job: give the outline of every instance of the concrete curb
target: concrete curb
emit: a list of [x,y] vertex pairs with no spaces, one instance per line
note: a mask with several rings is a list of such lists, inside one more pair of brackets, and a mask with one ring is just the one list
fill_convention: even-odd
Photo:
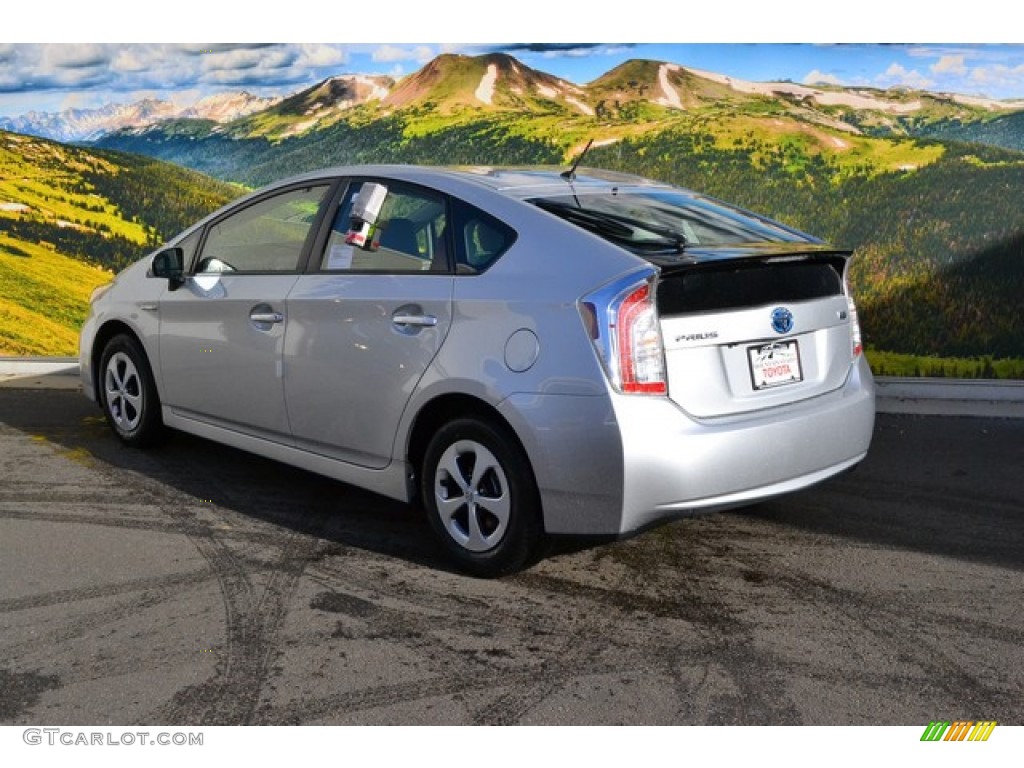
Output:
[[956,415],[1024,418],[1024,381],[948,379],[931,379],[888,377],[876,377],[878,412],[938,415]]
[[77,358],[27,357],[18,358],[8,357],[0,357],[0,389],[8,388],[21,389],[48,389],[71,390],[80,389],[79,367]]
[[[877,377],[877,408],[880,413],[904,413],[925,415],[970,416],[1024,418],[1024,381],[1011,381]],[[0,388],[73,390],[81,388],[78,362],[76,358],[0,357]]]

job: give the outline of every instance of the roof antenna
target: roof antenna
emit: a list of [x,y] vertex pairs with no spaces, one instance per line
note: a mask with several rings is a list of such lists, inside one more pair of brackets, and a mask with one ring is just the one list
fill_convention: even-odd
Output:
[[593,143],[593,138],[591,138],[580,154],[577,157],[570,169],[560,174],[561,178],[571,182],[571,181],[575,180],[577,168],[584,157],[587,153]]

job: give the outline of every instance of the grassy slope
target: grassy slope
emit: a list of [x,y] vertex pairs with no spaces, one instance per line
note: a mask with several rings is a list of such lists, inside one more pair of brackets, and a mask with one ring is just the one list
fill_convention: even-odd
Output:
[[139,257],[156,243],[182,229],[188,223],[237,195],[240,191],[192,172],[145,158],[135,158],[108,151],[94,151],[0,131],[0,355],[77,355],[77,333],[86,315],[88,298],[94,288],[112,279],[113,271]]
[[88,298],[94,288],[112,279],[112,273],[58,253],[44,246],[18,241],[0,234],[0,355],[45,355],[76,356],[78,330],[85,318]]
[[[55,224],[59,221],[82,230],[110,232],[140,244],[146,243],[146,233],[142,224],[125,220],[114,202],[81,187],[82,174],[93,173],[115,174],[118,170],[116,165],[92,153],[52,142],[0,132],[0,203],[12,202],[27,205],[31,211],[25,214]],[[23,214],[0,211],[0,216],[15,217]]]
[[[644,174],[704,190],[777,217],[859,251],[854,278],[864,302],[866,326],[890,348],[916,354],[885,357],[885,368],[955,371],[1010,370],[979,357],[970,366],[964,361],[982,349],[1019,356],[1018,321],[1000,286],[1020,271],[1012,247],[986,253],[990,244],[1003,244],[1021,229],[1017,205],[989,194],[995,185],[1017,194],[1024,155],[980,150],[975,157],[953,144],[914,139],[908,122],[895,115],[874,114],[881,122],[863,135],[842,128],[839,119],[867,128],[868,114],[853,115],[847,107],[820,107],[779,94],[737,96],[721,86],[679,70],[668,76],[688,109],[675,111],[649,101],[660,92],[657,62],[633,62],[590,85],[587,99],[592,106],[606,105],[594,117],[563,109],[503,109],[473,105],[471,95],[483,71],[483,62],[456,58],[448,62],[443,81],[424,79],[422,100],[397,110],[366,107],[354,110],[332,127],[264,148],[257,142],[211,140],[208,153],[226,168],[233,166],[227,156],[238,150],[233,172],[253,184],[327,164],[357,162],[448,162],[458,164],[570,163],[589,138],[597,142],[586,163]],[[874,93],[891,101],[922,99],[925,108],[915,118],[922,125],[952,118],[976,122],[985,111],[913,93]],[[916,329],[900,299],[919,301],[928,322]],[[948,365],[936,363],[936,352],[962,357]],[[179,144],[193,158],[199,141]],[[998,305],[994,323],[986,322],[984,312]],[[960,263],[975,260],[971,269],[953,269]]]

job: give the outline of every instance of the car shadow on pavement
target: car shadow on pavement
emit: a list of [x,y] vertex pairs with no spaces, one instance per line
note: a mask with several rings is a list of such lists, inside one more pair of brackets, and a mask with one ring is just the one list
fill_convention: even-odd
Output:
[[204,509],[207,504],[222,517],[233,514],[321,539],[329,545],[341,545],[395,557],[438,570],[453,571],[444,553],[436,542],[423,513],[416,508],[325,477],[170,429],[163,443],[147,451],[122,446],[107,426],[100,411],[77,392],[8,390],[0,401],[0,422],[29,435],[37,442],[52,443],[58,450],[105,473],[128,473],[123,482],[132,483],[131,474],[139,475],[139,499],[150,498],[159,503]]
[[[1019,500],[1017,473],[1024,464],[1024,420],[879,415],[869,458],[855,471],[802,492],[718,515],[727,528],[731,516],[776,524],[783,533],[819,535],[1018,569],[1024,568],[1024,507]],[[99,410],[78,393],[36,390],[5,390],[0,401],[0,423],[61,447],[73,455],[93,457],[100,471],[136,473],[149,482],[148,493],[163,492],[177,504],[210,504],[214,509],[321,539],[329,545],[346,546],[402,559],[436,570],[455,572],[419,509],[327,478],[173,430],[164,444],[147,452],[125,447],[112,435]],[[606,539],[556,537],[547,546],[544,557],[568,556],[605,545]]]

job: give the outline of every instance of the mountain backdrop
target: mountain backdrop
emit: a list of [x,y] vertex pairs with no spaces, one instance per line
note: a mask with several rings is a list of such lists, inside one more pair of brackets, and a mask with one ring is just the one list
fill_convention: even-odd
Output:
[[[317,167],[364,162],[395,162],[496,165],[569,163],[590,139],[595,141],[583,164],[637,173],[691,187],[767,214],[858,252],[851,276],[876,370],[883,372],[1024,377],[1024,320],[1020,311],[1024,277],[1024,103],[917,90],[749,82],[665,61],[630,60],[587,84],[575,84],[529,67],[504,53],[481,56],[442,55],[403,80],[354,73],[330,78],[275,102],[215,117],[200,110],[132,120],[94,131],[92,148],[63,151],[90,152],[107,162],[150,163],[149,171],[169,175],[171,167],[137,159],[141,154],[250,187]],[[133,212],[148,241],[173,234],[167,213],[146,205]],[[190,175],[187,184],[212,206],[234,191]],[[88,183],[99,189],[101,172],[93,172]]]

